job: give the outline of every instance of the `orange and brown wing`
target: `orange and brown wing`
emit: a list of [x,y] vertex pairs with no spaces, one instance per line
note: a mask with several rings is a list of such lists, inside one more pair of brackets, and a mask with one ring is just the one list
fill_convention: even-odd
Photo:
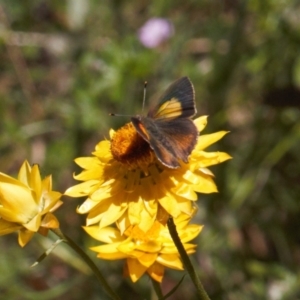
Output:
[[180,166],[179,159],[186,163],[188,162],[188,158],[196,144],[198,135],[198,131],[192,120],[179,118],[171,121],[155,120],[146,117],[142,118],[132,118],[132,122],[138,132],[150,145],[158,159],[165,165],[171,168],[176,168]]

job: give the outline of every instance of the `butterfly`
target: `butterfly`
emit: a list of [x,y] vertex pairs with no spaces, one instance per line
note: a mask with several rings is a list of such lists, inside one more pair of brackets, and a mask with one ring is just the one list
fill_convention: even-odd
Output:
[[195,95],[193,86],[188,77],[182,77],[173,83],[165,92],[161,97],[157,105],[148,112],[147,116],[142,116],[138,115],[130,119],[139,135],[148,143],[158,159],[163,165],[174,169],[180,166],[180,160],[188,164],[188,158],[196,144],[199,133],[194,123],[191,119],[197,112],[195,105]]

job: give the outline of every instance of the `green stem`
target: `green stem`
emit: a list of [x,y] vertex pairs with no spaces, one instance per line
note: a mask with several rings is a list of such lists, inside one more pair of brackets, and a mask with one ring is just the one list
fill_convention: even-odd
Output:
[[150,277],[150,279],[151,279],[154,290],[158,298],[159,299],[163,299],[164,296],[163,295],[161,288],[161,286],[157,281]]
[[108,284],[104,277],[99,270],[95,264],[85,252],[71,239],[69,237],[62,233],[60,229],[59,228],[57,229],[52,229],[52,233],[53,231],[59,238],[63,239],[65,243],[66,243],[84,260],[93,272],[94,274],[97,278],[100,284],[108,295],[114,300],[120,300],[119,296],[114,292]]
[[199,296],[199,300],[210,300],[210,299],[205,290],[198,276],[197,275],[195,270],[186,252],[177,232],[175,223],[174,222],[173,218],[169,218],[167,223],[170,234],[177,248],[180,255],[185,268],[189,274],[191,279],[195,286],[197,290]]

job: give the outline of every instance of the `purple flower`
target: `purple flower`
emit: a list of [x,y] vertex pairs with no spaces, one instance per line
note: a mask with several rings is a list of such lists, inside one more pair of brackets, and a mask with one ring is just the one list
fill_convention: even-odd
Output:
[[169,37],[173,35],[174,31],[173,24],[169,21],[163,18],[151,18],[139,29],[138,34],[140,42],[146,47],[149,48],[154,48],[160,45],[163,41],[168,39]]

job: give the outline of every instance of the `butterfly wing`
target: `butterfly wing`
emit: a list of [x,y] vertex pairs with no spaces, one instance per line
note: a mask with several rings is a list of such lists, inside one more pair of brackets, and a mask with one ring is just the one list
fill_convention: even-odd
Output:
[[158,119],[172,119],[180,117],[183,118],[191,118],[196,114],[195,97],[194,89],[192,84],[188,77],[182,77],[173,83],[165,92],[161,97],[158,104],[154,108],[150,110],[147,116],[151,118]]
[[166,166],[172,168],[176,168],[180,166],[178,161],[179,159],[186,163],[188,162],[188,157],[196,144],[198,135],[198,131],[192,120],[179,118],[168,122],[161,120],[156,120],[146,117],[141,117],[139,118],[131,118],[132,122],[139,134],[148,142],[155,153],[156,157]]
[[195,125],[191,119],[196,113],[194,89],[190,80],[186,77],[182,77],[173,83],[166,91],[159,100],[159,104],[149,111],[147,117],[143,117],[139,116],[131,118],[132,123],[137,131],[150,145],[159,160],[165,165],[171,168],[176,168],[180,166],[179,160],[188,163],[188,157],[196,144],[198,135],[198,131]]

